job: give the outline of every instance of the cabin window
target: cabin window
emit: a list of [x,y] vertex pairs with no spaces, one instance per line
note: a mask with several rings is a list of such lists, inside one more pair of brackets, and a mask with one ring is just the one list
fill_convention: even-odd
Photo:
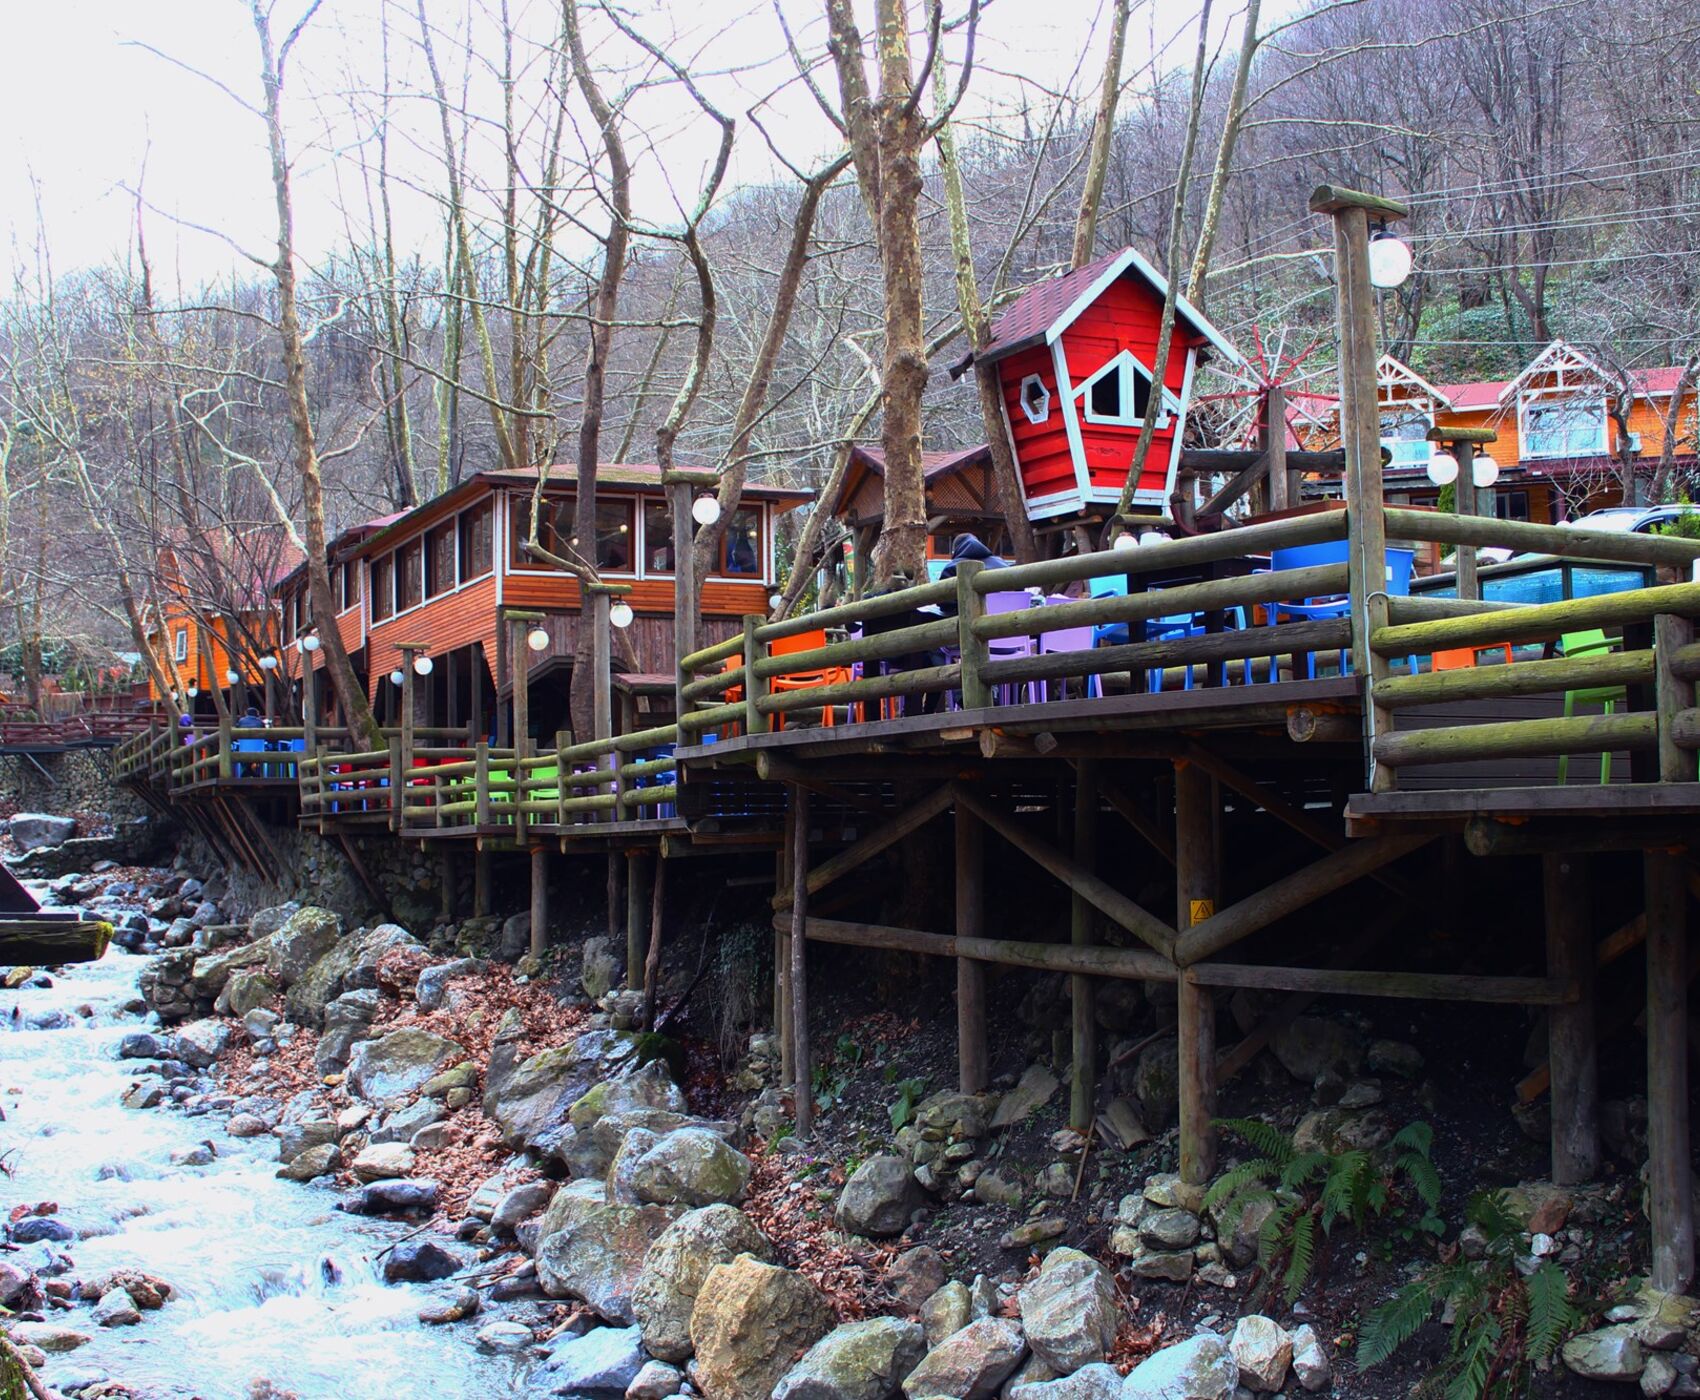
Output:
[[[609,500],[598,499],[596,510],[595,566],[600,572],[629,573],[634,571],[636,501],[616,498]],[[556,555],[585,554],[573,534],[576,503],[573,496],[546,497],[545,515],[539,541],[543,548]],[[529,536],[530,500],[516,498],[516,508],[510,512],[513,521],[512,560],[515,568],[548,568],[546,563],[530,560],[525,554],[524,545]]]
[[1034,425],[1042,424],[1049,418],[1051,395],[1041,376],[1034,374],[1023,378],[1020,387],[1020,403],[1025,416]]
[[1523,456],[1531,458],[1560,458],[1604,455],[1607,451],[1605,406],[1602,400],[1570,400],[1526,403],[1523,409],[1521,435]]
[[668,575],[674,572],[673,524],[671,511],[666,501],[645,501],[643,507],[644,560],[646,575]]
[[188,635],[187,628],[179,628],[175,630],[174,641],[174,658],[177,663],[183,663],[187,661],[188,653]]
[[361,581],[360,564],[358,560],[350,560],[345,562],[342,569],[343,589],[343,607],[344,611],[357,605],[361,598]]
[[426,537],[426,597],[436,597],[453,591],[457,582],[457,526],[453,519],[431,530]]
[[282,608],[282,627],[283,639],[286,643],[294,639],[296,632],[296,594],[285,595]]
[[396,609],[398,613],[416,606],[423,600],[423,540],[415,540],[399,548],[396,552]]
[[380,622],[392,616],[394,609],[393,583],[394,579],[394,555],[387,555],[373,562],[372,569],[371,614],[373,622]]
[[722,544],[720,562],[721,576],[739,578],[762,577],[761,513],[759,508],[750,507],[738,510],[730,518]]
[[1530,520],[1530,500],[1528,491],[1509,491],[1495,494],[1493,498],[1494,515],[1500,519],[1526,522]]
[[[1123,426],[1138,426],[1142,424],[1148,407],[1151,383],[1150,377],[1128,352],[1123,351],[1083,383],[1075,394],[1084,400],[1084,415],[1087,422]],[[1170,421],[1166,402],[1155,426],[1166,427]]]
[[1383,413],[1380,419],[1381,441],[1383,448],[1389,452],[1389,466],[1394,467],[1427,467],[1432,455],[1432,447],[1426,436],[1434,424],[1431,416],[1415,409]]
[[491,571],[493,556],[493,505],[487,502],[480,506],[465,512],[459,518],[460,577],[463,581],[476,578]]

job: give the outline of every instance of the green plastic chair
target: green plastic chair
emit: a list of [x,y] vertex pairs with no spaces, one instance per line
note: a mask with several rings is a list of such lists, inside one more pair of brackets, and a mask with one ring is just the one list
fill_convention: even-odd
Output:
[[[1627,690],[1622,685],[1584,688],[1566,691],[1563,712],[1566,718],[1573,717],[1577,703],[1602,705],[1604,715],[1612,715],[1619,703],[1627,703]],[[1600,629],[1587,629],[1581,631],[1563,634],[1560,640],[1560,653],[1566,657],[1606,653],[1616,650],[1616,643]],[[1610,785],[1613,753],[1607,749],[1601,752],[1600,781],[1602,785]],[[1562,754],[1558,761],[1558,781],[1561,786],[1567,783],[1569,754]]]

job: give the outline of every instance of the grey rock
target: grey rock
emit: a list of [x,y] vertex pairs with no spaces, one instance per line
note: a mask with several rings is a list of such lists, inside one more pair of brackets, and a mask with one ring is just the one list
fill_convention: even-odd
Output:
[[409,1144],[420,1130],[439,1123],[445,1116],[445,1109],[440,1101],[426,1098],[421,1098],[406,1107],[397,1109],[386,1116],[380,1126],[372,1131],[369,1141],[374,1144],[398,1143]]
[[699,1292],[691,1320],[690,1335],[695,1357],[692,1375],[697,1387],[716,1400],[771,1400],[772,1390],[791,1367],[798,1353],[809,1348],[832,1328],[832,1309],[816,1287],[797,1272],[767,1264],[747,1254],[712,1269]]
[[684,1373],[678,1368],[658,1360],[648,1360],[625,1391],[625,1400],[666,1400],[679,1394],[685,1382]]
[[945,1261],[935,1248],[923,1245],[903,1252],[895,1258],[887,1269],[883,1280],[886,1293],[900,1314],[914,1316],[946,1284]]
[[1277,1323],[1265,1316],[1252,1314],[1239,1317],[1229,1343],[1229,1348],[1239,1368],[1239,1382],[1257,1392],[1277,1392],[1285,1384],[1293,1353],[1293,1338]]
[[496,1354],[513,1354],[524,1350],[530,1346],[533,1340],[531,1329],[514,1321],[501,1321],[487,1325],[476,1334],[475,1343],[480,1351]]
[[999,1167],[983,1171],[976,1177],[972,1190],[973,1196],[984,1204],[1011,1207],[1019,1206],[1025,1195],[1025,1188],[1018,1175],[1008,1168]]
[[1193,1253],[1189,1250],[1175,1251],[1153,1251],[1134,1257],[1127,1267],[1127,1272],[1135,1277],[1179,1283],[1185,1283],[1191,1278],[1195,1262]]
[[973,1319],[972,1298],[968,1286],[955,1280],[946,1283],[922,1304],[920,1314],[929,1347],[936,1346],[944,1339],[967,1325]]
[[714,1205],[684,1213],[661,1233],[642,1261],[632,1296],[632,1310],[650,1353],[666,1361],[684,1361],[691,1353],[690,1322],[700,1289],[712,1269],[745,1253],[764,1259],[769,1253],[768,1242],[742,1212],[729,1205]]
[[341,1163],[340,1148],[334,1143],[323,1143],[302,1150],[276,1171],[279,1178],[301,1182],[310,1181],[334,1171]]
[[715,1134],[703,1128],[688,1127],[666,1134],[632,1165],[631,1184],[639,1200],[651,1203],[695,1207],[734,1202],[742,1198],[753,1170],[750,1160]]
[[1294,1374],[1306,1392],[1321,1391],[1329,1385],[1332,1375],[1329,1359],[1313,1327],[1305,1323],[1292,1332],[1293,1350],[1292,1365]]
[[505,1194],[489,1216],[491,1227],[499,1231],[510,1233],[520,1224],[540,1213],[547,1207],[557,1188],[554,1182],[539,1180],[517,1186]]
[[232,1033],[229,1024],[210,1018],[187,1023],[179,1028],[173,1040],[174,1056],[194,1068],[209,1068],[229,1047]]
[[128,1292],[115,1286],[102,1296],[93,1309],[94,1320],[103,1327],[133,1326],[141,1321],[141,1314]]
[[601,1201],[569,1189],[557,1192],[539,1224],[537,1267],[540,1284],[549,1297],[579,1297],[607,1321],[630,1325],[635,1319],[632,1297],[651,1246],[679,1214],[674,1208],[653,1205],[632,1206]]
[[1406,1079],[1415,1079],[1421,1075],[1425,1062],[1421,1052],[1414,1046],[1401,1042],[1385,1039],[1372,1041],[1368,1048],[1366,1059],[1367,1067],[1374,1073],[1393,1074]]
[[415,990],[416,1001],[422,1009],[433,1010],[440,1009],[446,1002],[450,983],[454,980],[475,975],[483,971],[483,964],[476,959],[463,958],[428,967],[421,972]]
[[1177,1208],[1156,1209],[1143,1216],[1139,1226],[1141,1239],[1148,1249],[1161,1251],[1171,1251],[1193,1247],[1199,1237],[1201,1228],[1199,1218],[1190,1211]]
[[[586,1128],[621,1091],[613,1086],[637,1075],[608,1079],[612,1063],[627,1052],[631,1038],[611,1031],[592,1031],[579,1035],[572,1043],[548,1049],[515,1064],[510,1047],[498,1041],[486,1070],[483,1109],[502,1129],[506,1142],[515,1148],[533,1146],[571,1122],[568,1113],[586,1098],[597,1101],[583,1112]],[[684,1112],[683,1096],[675,1088],[672,1108]]]
[[1364,1048],[1358,1036],[1338,1020],[1318,1016],[1300,1016],[1280,1028],[1271,1039],[1271,1049],[1284,1068],[1297,1079],[1309,1084],[1326,1071],[1349,1078],[1359,1072],[1364,1062]]
[[773,1400],[887,1400],[919,1363],[926,1349],[923,1329],[917,1324],[889,1317],[875,1317],[838,1326],[821,1338],[784,1376],[772,1393]]
[[984,1318],[968,1325],[933,1348],[903,1382],[903,1392],[911,1400],[929,1400],[933,1397],[951,1397],[955,1400],[989,1400],[1014,1372],[1028,1349],[1020,1324],[1005,1318]]
[[343,928],[341,917],[333,911],[315,906],[307,906],[292,913],[267,939],[266,971],[286,987],[292,986],[303,977],[311,966],[330,951],[342,934]]
[[404,1240],[393,1247],[384,1257],[383,1274],[386,1283],[411,1282],[428,1282],[449,1277],[461,1271],[465,1266],[464,1261],[450,1251],[429,1240]]
[[1026,1339],[1033,1352],[1059,1375],[1067,1375],[1086,1365],[1106,1360],[1119,1324],[1119,1311],[1112,1279],[1102,1265],[1080,1251],[1065,1247],[1048,1253],[1037,1276],[1022,1289],[1018,1301]]
[[1648,1356],[1640,1378],[1640,1388],[1643,1396],[1656,1397],[1672,1393],[1679,1379],[1679,1373],[1670,1358],[1664,1354],[1655,1352]]
[[593,937],[585,940],[583,945],[580,981],[585,995],[593,1001],[598,1001],[612,988],[618,977],[621,965],[615,953],[611,940],[605,937]]
[[335,1144],[340,1136],[338,1125],[331,1119],[316,1118],[304,1119],[281,1126],[278,1132],[279,1147],[278,1160],[288,1163],[310,1148],[326,1144]]
[[465,1048],[455,1041],[416,1028],[404,1028],[356,1045],[350,1057],[346,1083],[350,1092],[369,1102],[382,1104],[411,1096],[452,1061],[466,1058]]
[[1231,1353],[1218,1336],[1203,1333],[1151,1355],[1127,1376],[1122,1392],[1123,1400],[1231,1400],[1239,1382],[1238,1367]]
[[1021,1123],[1050,1101],[1060,1086],[1059,1081],[1048,1067],[1035,1063],[1026,1069],[1015,1087],[1002,1096],[989,1124],[992,1130],[1001,1130]]
[[1602,1381],[1636,1381],[1646,1365],[1646,1355],[1633,1326],[1618,1324],[1572,1338],[1563,1345],[1561,1355],[1568,1368],[1574,1373],[1587,1379]]
[[395,1179],[375,1181],[348,1193],[339,1203],[338,1208],[352,1214],[372,1215],[433,1210],[436,1206],[440,1192],[439,1183],[426,1179]]
[[19,813],[7,821],[7,833],[22,852],[45,848],[58,847],[75,835],[77,825],[74,818],[44,813]]
[[893,1155],[877,1155],[864,1161],[847,1181],[837,1204],[837,1219],[842,1228],[852,1233],[875,1237],[893,1236],[902,1233],[920,1202],[920,1194],[908,1161]]
[[330,1002],[349,990],[377,987],[376,970],[379,962],[391,952],[402,950],[424,951],[423,946],[404,929],[395,924],[382,924],[372,929],[339,938],[329,951],[312,964],[286,994],[286,1006],[292,1019],[315,1026],[320,1023]]
[[499,962],[514,963],[529,952],[531,939],[531,919],[529,911],[522,911],[509,917],[502,925],[494,955]]
[[1113,1367],[1105,1363],[1094,1363],[1060,1379],[1018,1383],[1008,1390],[1008,1400],[1118,1400],[1122,1393],[1123,1378]]

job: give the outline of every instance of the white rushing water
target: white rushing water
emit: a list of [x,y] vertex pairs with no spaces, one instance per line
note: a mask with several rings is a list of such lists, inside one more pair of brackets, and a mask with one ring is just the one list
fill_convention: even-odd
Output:
[[[515,1394],[511,1363],[478,1354],[470,1337],[481,1321],[431,1328],[417,1322],[419,1307],[442,1294],[418,1285],[385,1286],[373,1258],[407,1227],[334,1212],[335,1190],[276,1179],[275,1138],[232,1139],[216,1115],[192,1117],[166,1108],[127,1111],[118,1100],[143,1066],[116,1059],[117,1041],[147,1023],[121,1007],[134,996],[144,959],[113,949],[101,963],[55,972],[53,988],[0,993],[0,1014],[8,1028],[55,1009],[70,1017],[67,1028],[0,1031],[0,1146],[13,1177],[0,1180],[5,1205],[52,1200],[80,1238],[58,1246],[26,1245],[10,1258],[38,1267],[47,1247],[70,1255],[76,1265],[67,1278],[86,1278],[120,1265],[145,1270],[172,1285],[172,1300],[134,1327],[106,1329],[93,1324],[88,1305],[45,1314],[49,1321],[92,1336],[89,1345],[50,1360],[44,1376],[51,1385],[104,1373],[152,1400],[248,1400],[260,1381],[301,1400],[443,1400]],[[172,1164],[171,1154],[205,1141],[213,1142],[218,1156],[205,1168]],[[79,1005],[95,1009],[92,1018],[75,1015]]]

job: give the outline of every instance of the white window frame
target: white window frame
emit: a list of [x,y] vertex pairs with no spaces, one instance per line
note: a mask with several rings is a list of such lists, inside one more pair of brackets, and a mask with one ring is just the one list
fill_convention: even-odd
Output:
[[175,662],[179,664],[186,663],[188,658],[188,630],[185,626],[174,629],[173,652]]
[[[1144,421],[1136,406],[1133,377],[1136,372],[1156,387],[1150,371],[1127,350],[1122,350],[1074,389],[1074,397],[1080,401],[1083,417],[1087,423],[1111,426],[1138,427]],[[1091,402],[1091,389],[1099,381],[1113,372],[1120,377],[1120,395],[1124,412],[1115,416],[1095,414]],[[1170,424],[1175,406],[1173,395],[1164,389],[1160,397],[1161,413],[1155,425],[1156,429],[1166,429]]]
[[[1048,420],[1051,410],[1051,393],[1040,374],[1030,374],[1021,380],[1018,392],[1018,401],[1026,419],[1034,425],[1042,425]],[[1040,391],[1037,403],[1030,403],[1028,395],[1029,386],[1037,385]]]
[[[1434,413],[1409,404],[1382,407],[1380,413],[1380,425],[1384,430],[1390,419],[1411,419],[1423,422],[1425,436],[1421,439],[1400,438],[1383,432],[1380,439],[1382,447],[1389,452],[1389,467],[1427,467],[1434,455],[1435,446],[1425,435],[1434,428]],[[1401,455],[1400,448],[1420,448],[1419,454]]]
[[[1535,393],[1520,396],[1518,414],[1519,439],[1522,457],[1530,459],[1565,459],[1608,455],[1609,450],[1609,418],[1604,397],[1584,397],[1571,393]],[[1547,410],[1598,413],[1598,435],[1593,445],[1579,448],[1572,444],[1569,434],[1576,429],[1573,424],[1566,428],[1566,442],[1557,450],[1541,450],[1536,446],[1540,433],[1529,425],[1532,415]]]

